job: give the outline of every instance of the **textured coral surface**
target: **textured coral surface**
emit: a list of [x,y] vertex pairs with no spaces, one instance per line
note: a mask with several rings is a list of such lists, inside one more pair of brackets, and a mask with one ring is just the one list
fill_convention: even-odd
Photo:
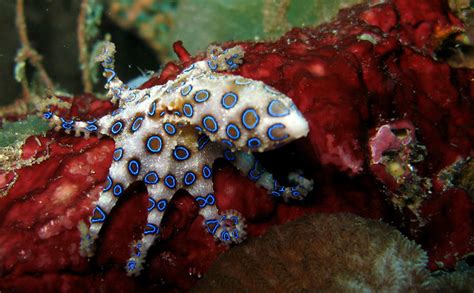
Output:
[[[269,292],[273,291],[290,292],[296,291],[351,292],[412,292],[430,289],[429,272],[426,267],[427,255],[415,242],[406,239],[399,231],[382,222],[362,218],[349,214],[312,214],[300,218],[287,224],[270,228],[267,233],[235,248],[219,257],[196,288],[194,292],[227,292],[237,288],[249,292]],[[368,244],[367,239],[372,240]]]
[[[272,198],[225,162],[216,161],[214,179],[218,208],[238,210],[247,218],[250,236],[260,235],[272,225],[283,223],[307,213],[351,212],[367,218],[381,219],[399,228],[404,234],[418,243],[428,252],[430,269],[452,268],[457,260],[473,250],[473,204],[467,192],[456,184],[453,165],[473,155],[472,147],[474,132],[473,121],[474,71],[450,68],[447,64],[433,59],[435,50],[440,43],[438,31],[456,31],[461,25],[441,0],[399,0],[369,7],[359,6],[343,11],[335,21],[315,29],[295,29],[274,43],[240,43],[246,52],[243,66],[235,74],[265,82],[292,98],[310,124],[310,136],[284,148],[259,155],[265,166],[282,179],[290,169],[301,169],[316,182],[315,190],[300,204],[286,204]],[[202,228],[197,206],[189,195],[184,192],[173,199],[172,208],[165,216],[162,239],[150,252],[146,269],[139,278],[127,278],[123,267],[130,252],[126,247],[132,241],[138,239],[146,220],[147,197],[143,187],[139,183],[128,190],[112,213],[100,239],[95,257],[89,260],[78,255],[80,237],[77,225],[80,220],[87,221],[111,163],[114,146],[110,139],[78,138],[51,132],[45,137],[30,137],[23,147],[23,159],[38,158],[37,164],[0,173],[0,191],[9,191],[0,201],[0,289],[70,291],[189,289],[199,280],[216,258],[228,248],[217,244]],[[71,114],[86,118],[110,112],[111,104],[84,96],[75,98]],[[160,84],[173,77],[195,59],[167,65],[160,77],[152,78],[145,86]],[[378,143],[378,129],[384,125],[398,125],[389,137],[392,144]],[[399,132],[399,125],[412,139],[410,144],[402,144],[407,140]],[[377,161],[373,154],[385,155],[385,160]],[[427,182],[422,189],[418,183]]]

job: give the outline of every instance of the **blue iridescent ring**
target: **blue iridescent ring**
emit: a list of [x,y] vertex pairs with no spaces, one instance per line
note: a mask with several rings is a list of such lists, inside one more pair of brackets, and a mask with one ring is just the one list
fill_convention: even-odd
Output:
[[178,161],[182,161],[187,160],[190,156],[190,152],[186,147],[182,146],[176,146],[174,150],[173,151],[173,157]]
[[174,135],[176,132],[176,127],[171,123],[167,122],[163,124],[164,129],[167,134],[170,135]]
[[160,199],[162,200],[159,200],[156,204],[157,209],[161,212],[165,211],[167,206],[167,201],[164,199]]
[[[245,110],[242,115],[242,123],[246,129],[251,130],[255,128],[258,124],[260,119],[258,114],[257,114],[256,110],[250,108]],[[250,122],[248,121],[249,119],[250,121]],[[253,123],[252,121],[253,119]]]
[[113,194],[117,197],[118,197],[122,194],[123,190],[123,188],[121,184],[118,183],[114,185],[113,190]]
[[123,152],[123,148],[118,147],[120,148],[115,149],[113,156],[113,160],[116,161],[120,161],[122,159],[124,151]]
[[241,135],[240,130],[235,124],[229,123],[226,128],[226,133],[229,138],[233,140],[237,140],[239,139]]
[[144,176],[144,180],[145,184],[147,184],[151,185],[155,184],[159,182],[159,178],[158,174],[154,171],[150,171]]
[[168,175],[164,178],[164,182],[165,186],[169,188],[170,189],[174,189],[176,186],[176,180],[174,176],[170,174]]
[[111,189],[112,185],[113,185],[113,181],[110,175],[106,177],[107,181],[107,185],[104,187],[103,192],[105,192]]
[[138,116],[134,121],[132,124],[131,129],[132,132],[136,132],[141,126],[144,119],[144,117],[142,116]]
[[[209,115],[206,115],[202,120],[203,127],[207,130],[212,133],[214,133],[218,131],[218,125],[217,121],[213,116]],[[212,125],[209,125],[210,124]]]
[[238,101],[238,95],[232,92],[226,92],[222,97],[221,102],[222,106],[226,109],[230,109],[234,107]]
[[128,171],[129,171],[131,175],[136,176],[140,173],[140,164],[137,160],[133,159],[129,161],[128,166]]
[[112,134],[116,135],[116,134],[120,133],[123,128],[123,122],[121,121],[117,121],[112,125],[110,130]]
[[250,138],[247,142],[247,146],[250,148],[257,148],[261,146],[261,140],[256,137],[252,137],[254,138]]
[[189,118],[191,118],[193,115],[194,111],[193,106],[189,103],[185,103],[183,107],[182,111],[184,115],[185,116]]
[[212,174],[212,170],[211,169],[208,165],[204,165],[203,170],[202,168],[202,172],[203,178],[207,179],[211,178]]
[[283,140],[289,137],[289,135],[287,134],[281,136],[277,136],[273,134],[273,131],[276,129],[284,129],[285,127],[285,125],[281,123],[276,123],[269,127],[267,131],[267,135],[270,139],[274,141],[278,141]]
[[203,89],[198,91],[194,94],[194,100],[199,103],[202,103],[208,100],[210,96],[210,94],[208,90]]
[[184,185],[189,186],[193,184],[196,180],[196,176],[194,172],[190,171],[189,171],[185,173],[183,180]]
[[286,116],[290,114],[290,111],[281,101],[277,100],[272,100],[269,104],[267,108],[267,111],[270,116],[275,117],[282,117]]
[[162,142],[162,138],[161,137],[157,135],[152,135],[154,136],[150,136],[147,140],[146,146],[149,151],[156,154],[157,153],[161,152],[163,144]]

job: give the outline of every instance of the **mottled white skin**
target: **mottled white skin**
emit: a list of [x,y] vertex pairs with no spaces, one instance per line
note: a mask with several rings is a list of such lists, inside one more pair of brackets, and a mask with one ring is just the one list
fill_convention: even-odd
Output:
[[[66,121],[49,112],[44,115],[56,125],[77,133],[95,132],[112,137],[116,146],[113,163],[110,168],[107,186],[100,195],[88,231],[83,235],[81,243],[81,255],[92,256],[95,242],[107,216],[127,187],[135,181],[145,181],[149,195],[148,223],[141,239],[132,248],[132,254],[126,268],[130,275],[139,274],[148,250],[159,235],[159,228],[166,206],[159,211],[157,203],[163,200],[168,204],[177,189],[184,189],[196,199],[201,208],[199,213],[203,218],[207,230],[223,243],[239,243],[245,236],[245,225],[238,212],[230,211],[220,214],[213,200],[213,185],[210,170],[215,159],[223,156],[258,184],[268,189],[273,196],[281,196],[286,200],[291,198],[302,199],[312,188],[312,182],[296,174],[290,175],[290,182],[296,183],[295,187],[283,187],[257,162],[250,152],[261,152],[272,149],[307,135],[309,130],[307,122],[293,103],[290,98],[261,82],[234,75],[220,73],[215,70],[233,70],[242,57],[238,48],[224,51],[208,60],[194,63],[175,79],[165,84],[142,90],[128,89],[116,75],[113,69],[115,47],[110,43],[105,43],[103,53],[96,58],[102,62],[107,80],[108,97],[118,103],[119,109],[95,122]],[[148,172],[156,172],[160,181],[153,185],[146,180]],[[165,186],[166,175],[173,175],[176,180],[175,186]],[[195,180],[193,184],[184,183],[187,172],[195,173]],[[180,150],[177,155],[188,158],[181,161],[175,157],[174,152],[179,147],[185,147],[189,154]],[[174,127],[176,133],[170,134],[165,131],[165,123],[169,123],[167,132]],[[230,124],[234,124],[233,132],[225,131]],[[94,131],[89,131],[91,125],[98,128]],[[241,132],[237,140],[236,128]],[[157,138],[149,139],[157,136],[161,137],[161,145]],[[203,172],[205,166],[209,167],[209,172]],[[197,93],[207,91],[207,95]],[[258,122],[253,113],[258,115]],[[249,144],[250,139],[256,144]]]

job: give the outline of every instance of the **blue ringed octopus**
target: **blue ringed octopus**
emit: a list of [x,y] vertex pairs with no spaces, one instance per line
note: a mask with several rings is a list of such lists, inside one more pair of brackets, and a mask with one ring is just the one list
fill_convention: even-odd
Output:
[[204,228],[217,240],[226,244],[242,242],[246,235],[244,218],[235,210],[219,211],[216,205],[212,177],[212,164],[218,158],[223,157],[254,182],[268,190],[270,195],[288,200],[304,198],[313,186],[313,182],[296,173],[289,173],[290,187],[280,185],[251,153],[262,152],[282,146],[307,135],[309,131],[308,123],[289,97],[262,82],[227,73],[237,68],[243,59],[243,50],[239,46],[224,50],[215,46],[209,51],[207,60],[199,61],[184,69],[180,75],[164,84],[144,89],[131,89],[120,80],[114,69],[115,44],[105,40],[96,59],[102,66],[106,80],[107,97],[118,106],[111,114],[95,120],[83,121],[63,118],[49,110],[42,115],[58,130],[62,129],[68,133],[83,134],[87,137],[91,134],[106,135],[113,139],[116,146],[104,189],[100,194],[90,220],[90,226],[81,228],[80,254],[85,257],[91,257],[94,253],[94,244],[108,215],[129,185],[138,180],[145,184],[149,196],[148,217],[141,239],[133,244],[132,253],[126,265],[127,275],[138,275],[143,268],[147,252],[160,234],[160,224],[171,199],[178,189],[183,189],[193,196],[199,206]]

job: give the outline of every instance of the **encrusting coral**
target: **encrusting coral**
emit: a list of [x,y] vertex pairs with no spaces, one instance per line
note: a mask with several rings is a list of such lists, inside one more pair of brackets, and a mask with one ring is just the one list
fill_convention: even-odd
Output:
[[429,272],[426,267],[428,258],[426,253],[414,242],[409,240],[394,228],[382,222],[363,218],[350,214],[314,214],[304,216],[286,224],[270,228],[264,235],[253,239],[221,255],[198,284],[193,292],[224,292],[238,288],[239,291],[254,292],[294,292],[298,291],[347,292],[404,292],[430,289]]
[[[212,179],[217,208],[237,210],[247,219],[248,238],[262,235],[270,226],[283,223],[309,213],[354,213],[362,217],[379,219],[392,224],[425,249],[429,257],[429,270],[451,270],[461,258],[473,251],[473,202],[468,193],[472,188],[469,163],[459,170],[457,162],[467,162],[473,155],[473,70],[451,67],[437,55],[442,38],[461,36],[463,24],[448,8],[444,0],[393,0],[357,6],[342,11],[335,21],[316,28],[296,28],[275,42],[244,42],[219,44],[224,49],[240,46],[245,53],[243,64],[229,74],[263,82],[291,98],[309,124],[309,136],[278,149],[258,154],[258,159],[281,181],[287,170],[301,170],[316,183],[315,188],[303,201],[291,205],[269,196],[266,190],[258,186],[247,176],[243,176],[226,160],[216,160]],[[6,193],[0,200],[0,291],[49,291],[67,288],[103,291],[189,290],[206,272],[216,258],[228,248],[218,242],[203,229],[198,203],[185,190],[173,196],[160,226],[161,240],[150,249],[141,277],[128,278],[123,267],[130,255],[130,243],[140,237],[147,222],[148,195],[144,184],[132,184],[122,195],[101,232],[93,259],[82,258],[78,253],[81,237],[76,224],[88,220],[106,180],[116,146],[111,138],[91,136],[87,139],[50,131],[44,136],[32,136],[26,139],[19,154],[21,160],[40,162],[0,171],[0,190]],[[58,110],[60,116],[92,121],[113,111],[114,105],[90,95],[77,95],[64,101],[71,102],[70,108]],[[392,128],[398,120],[413,124],[412,141],[425,147],[422,160],[410,160],[415,149],[403,143],[398,147],[378,148],[381,152],[370,153],[370,138],[383,128],[395,144],[404,136],[398,127]],[[204,59],[206,54],[191,56],[176,42],[175,49],[180,61],[170,63],[138,89],[143,90],[175,80],[190,65]],[[409,195],[395,184],[393,191],[388,184],[402,182],[414,176],[430,179],[432,186],[412,195],[423,195],[413,210]],[[373,154],[382,154],[380,164],[387,164],[380,173],[371,169],[370,162]],[[405,199],[398,210],[392,203],[393,195]],[[330,262],[323,266],[337,266],[341,264]]]

